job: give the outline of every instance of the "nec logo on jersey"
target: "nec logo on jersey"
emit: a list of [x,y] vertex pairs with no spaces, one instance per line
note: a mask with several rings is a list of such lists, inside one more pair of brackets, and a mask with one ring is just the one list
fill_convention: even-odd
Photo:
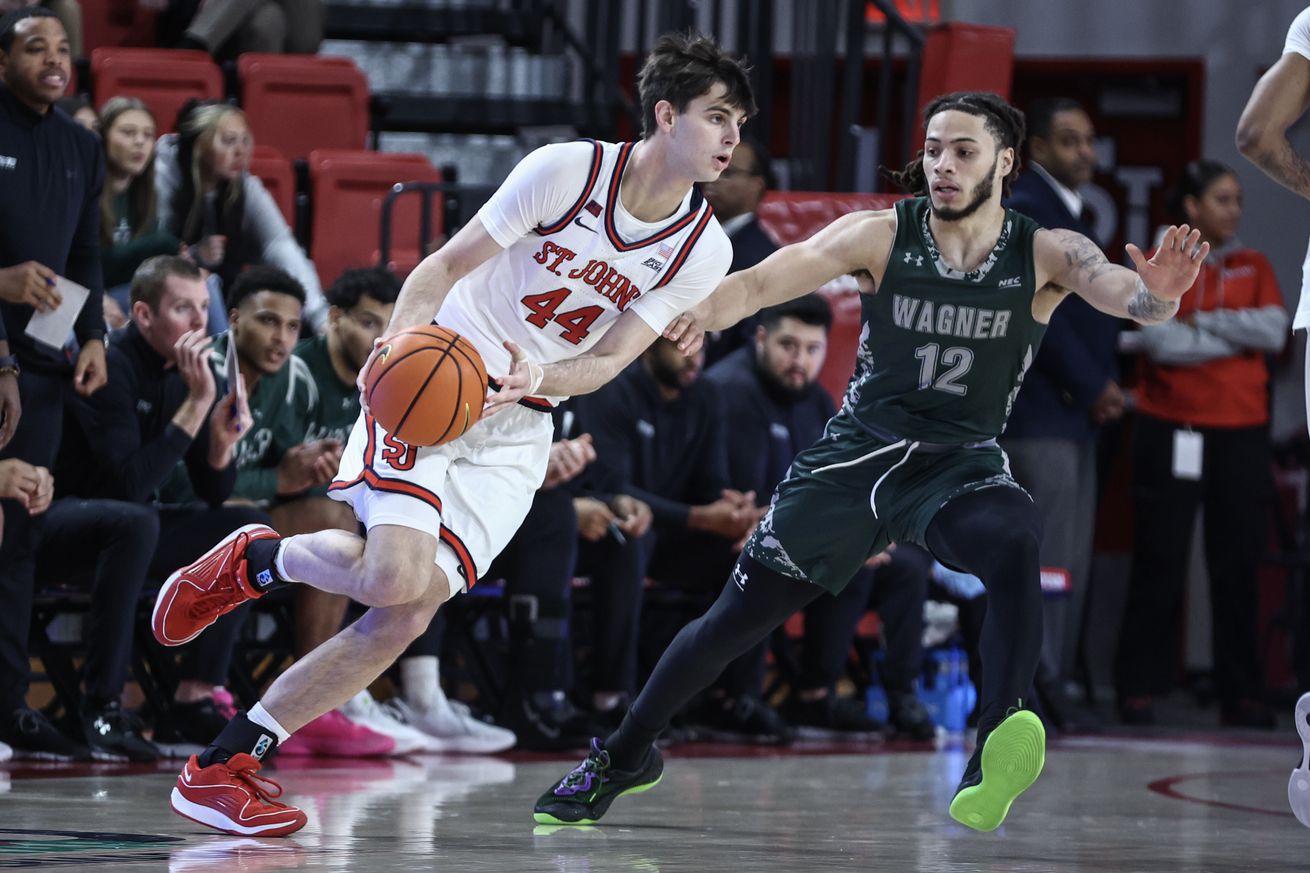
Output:
[[[589,200],[583,209],[594,218],[599,218],[603,208],[593,200]],[[595,233],[596,229],[583,223],[580,215],[574,219],[574,223],[578,226],[590,232]]]
[[998,283],[998,288],[1010,288],[1014,287],[1016,288],[1021,286],[1022,281],[1020,277],[1013,277],[1009,278],[1003,279]]
[[923,263],[923,255],[915,255],[907,251],[904,256],[904,263],[909,264],[913,263],[914,266],[921,267]]

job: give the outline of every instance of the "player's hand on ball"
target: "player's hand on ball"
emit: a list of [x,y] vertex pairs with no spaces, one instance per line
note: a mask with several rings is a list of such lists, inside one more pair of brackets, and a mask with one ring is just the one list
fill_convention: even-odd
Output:
[[512,361],[510,372],[499,380],[500,388],[487,397],[483,415],[487,416],[495,414],[516,403],[522,398],[531,395],[539,388],[544,376],[542,365],[528,360],[526,353],[516,344],[511,341],[504,341],[504,347],[510,352]]
[[391,338],[378,337],[374,340],[373,347],[367,359],[357,375],[356,384],[357,389],[360,393],[360,401],[362,410],[366,415],[371,414],[367,401],[367,393],[365,385],[365,376],[369,371],[379,353],[379,349]]

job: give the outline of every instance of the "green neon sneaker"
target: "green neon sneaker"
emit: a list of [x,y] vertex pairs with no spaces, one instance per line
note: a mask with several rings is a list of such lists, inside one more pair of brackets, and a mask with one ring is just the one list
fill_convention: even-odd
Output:
[[1010,715],[994,729],[971,758],[950,808],[951,817],[965,826],[978,831],[993,831],[1004,821],[1013,801],[1037,779],[1044,765],[1045,733],[1040,719],[1031,711],[1021,710]]
[[609,753],[602,748],[598,739],[592,738],[589,756],[553,787],[539,798],[534,808],[534,819],[538,824],[553,825],[592,825],[603,816],[613,801],[620,796],[643,792],[655,787],[662,778],[663,762],[660,752],[652,746],[641,765],[631,772],[611,768]]

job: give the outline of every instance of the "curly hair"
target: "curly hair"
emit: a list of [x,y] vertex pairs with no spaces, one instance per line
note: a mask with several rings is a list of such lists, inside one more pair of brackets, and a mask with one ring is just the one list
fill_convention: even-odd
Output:
[[[1019,152],[1025,136],[1025,118],[1024,113],[993,92],[964,92],[951,93],[937,97],[926,105],[923,115],[923,126],[925,130],[933,116],[945,111],[959,111],[982,118],[988,131],[996,141],[998,148],[1012,148],[1015,152],[1014,165],[1002,181],[1002,195],[1009,196],[1012,185],[1019,173]],[[909,193],[918,196],[927,195],[928,187],[922,164],[924,153],[921,148],[913,160],[900,171],[884,171],[890,179]]]

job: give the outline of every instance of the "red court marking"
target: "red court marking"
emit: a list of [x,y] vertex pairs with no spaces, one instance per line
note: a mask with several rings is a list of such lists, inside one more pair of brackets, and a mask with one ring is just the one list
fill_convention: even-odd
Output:
[[1187,781],[1204,778],[1211,779],[1225,779],[1248,778],[1261,772],[1272,774],[1280,773],[1283,771],[1267,770],[1268,771],[1212,772],[1177,775],[1156,780],[1148,784],[1147,789],[1172,799],[1232,810],[1255,813],[1278,817],[1294,817],[1290,811],[1281,811],[1246,805],[1190,796],[1179,791],[1175,786]]

